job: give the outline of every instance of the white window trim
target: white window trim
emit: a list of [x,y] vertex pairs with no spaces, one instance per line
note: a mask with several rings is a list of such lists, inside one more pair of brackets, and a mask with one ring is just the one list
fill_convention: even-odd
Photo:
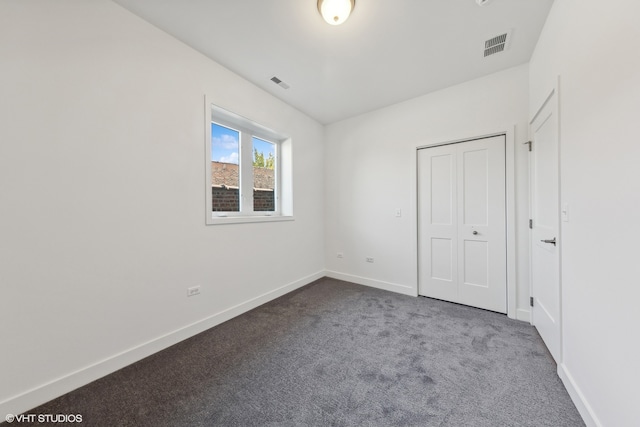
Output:
[[[291,138],[285,136],[255,122],[219,107],[212,103],[208,96],[205,96],[205,153],[206,169],[205,184],[206,192],[205,203],[206,225],[290,221],[294,220],[293,211],[291,178],[292,174]],[[276,159],[275,172],[276,180],[274,192],[275,211],[253,211],[253,198],[241,201],[241,212],[212,212],[211,169],[211,126],[212,122],[240,132],[240,164],[252,164],[253,157],[253,150],[246,147],[253,147],[252,136],[276,144]],[[241,199],[248,193],[253,195],[253,182],[251,169],[240,167],[240,195]],[[246,209],[247,203],[250,209]]]

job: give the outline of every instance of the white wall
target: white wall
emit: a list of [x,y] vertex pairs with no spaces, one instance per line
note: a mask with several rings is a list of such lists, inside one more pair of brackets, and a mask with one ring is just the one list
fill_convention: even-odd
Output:
[[640,343],[638,339],[640,286],[640,270],[638,242],[640,235],[640,151],[638,123],[640,112],[640,3],[630,0],[597,1],[593,0],[556,0],[530,63],[530,115],[534,114],[560,75],[560,134],[561,202],[569,204],[569,222],[561,223],[563,359],[558,371],[589,425],[617,426],[637,426],[640,419],[638,412],[640,373]]
[[[264,301],[323,275],[323,213],[322,126],[111,2],[104,0],[5,0],[0,3],[0,343],[0,413],[19,413]],[[295,222],[211,226],[205,226],[204,96],[206,92],[218,105],[293,137]],[[202,285],[201,296],[186,298],[187,286]]]
[[[528,66],[524,65],[327,126],[325,136],[325,190],[326,266],[332,276],[410,294],[417,293],[416,214],[416,147],[430,144],[475,137],[499,131],[513,130],[515,124],[517,215],[517,303],[519,318],[528,320],[529,273],[528,265],[528,154],[523,144],[527,139]],[[402,218],[395,217],[395,211],[402,208]],[[374,264],[364,262],[366,257],[374,257]],[[335,256],[338,252],[345,254],[341,260]]]

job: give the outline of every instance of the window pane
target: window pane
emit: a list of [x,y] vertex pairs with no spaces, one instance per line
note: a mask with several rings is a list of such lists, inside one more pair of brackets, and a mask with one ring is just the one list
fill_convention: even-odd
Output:
[[240,212],[239,183],[239,160],[240,154],[239,139],[240,135],[238,131],[211,122],[211,159],[212,211],[217,212]]
[[276,144],[254,137],[252,138],[253,146],[253,172],[254,182],[253,187],[254,207],[254,211],[275,211],[275,190],[276,152]]

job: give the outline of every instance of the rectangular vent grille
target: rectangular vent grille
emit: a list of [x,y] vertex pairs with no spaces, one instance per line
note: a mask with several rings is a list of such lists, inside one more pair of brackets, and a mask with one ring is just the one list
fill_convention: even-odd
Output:
[[504,33],[485,41],[484,50],[484,57],[485,57],[504,51],[506,46],[508,33]]
[[493,38],[485,42],[485,49],[487,49],[495,46],[500,44],[504,44],[506,43],[507,33],[500,35]]
[[275,76],[270,79],[272,81],[281,87],[285,89],[289,89],[290,87],[289,85],[285,83]]
[[504,51],[505,45],[503,44],[501,44],[487,49],[485,49],[484,53],[484,57],[485,57]]

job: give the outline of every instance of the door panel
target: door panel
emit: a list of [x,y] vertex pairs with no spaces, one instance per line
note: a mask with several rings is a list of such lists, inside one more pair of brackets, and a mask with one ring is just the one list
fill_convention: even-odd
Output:
[[452,239],[432,238],[431,241],[431,253],[432,265],[431,279],[452,282],[453,278],[453,267],[452,263],[453,253],[453,246]]
[[[506,235],[505,172],[505,137],[501,136],[418,150],[419,192],[419,282],[419,292],[423,295],[506,313]],[[450,241],[446,248],[443,241],[436,243],[435,239]],[[451,276],[444,274],[451,267]]]
[[453,211],[454,194],[453,183],[455,166],[454,161],[454,157],[450,154],[444,155],[436,155],[431,158],[431,175],[430,179],[431,189],[431,224],[452,225],[454,220]]
[[489,254],[487,242],[465,240],[464,245],[464,282],[463,280],[464,285],[480,286],[487,288],[489,283],[489,279],[488,275],[489,269]]
[[533,142],[531,160],[532,217],[533,221],[531,255],[532,296],[534,297],[534,305],[532,309],[532,323],[537,329],[555,360],[560,363],[561,357],[559,250],[557,245],[541,242],[544,240],[559,239],[559,200],[558,133],[555,94],[545,105],[531,124]]
[[462,170],[464,183],[462,198],[464,209],[463,223],[466,225],[487,225],[488,215],[488,179],[487,175],[488,169],[488,154],[486,149],[479,150],[467,151],[463,153],[463,166]]
[[419,276],[420,287],[428,289],[431,296],[438,299],[451,300],[457,298],[457,276],[458,272],[457,261],[457,200],[455,183],[456,177],[456,157],[445,145],[428,150],[419,150],[418,155],[418,161],[422,166],[418,168],[418,187],[424,190],[424,196],[420,197],[419,222],[420,231],[424,237],[419,239],[419,251],[423,256]]
[[499,312],[506,313],[507,298],[506,291],[506,205],[505,186],[506,182],[505,163],[505,136],[498,136],[458,144],[460,162],[459,179],[464,183],[459,199],[464,208],[460,211],[459,215],[459,277],[465,278],[459,285],[459,302]]

